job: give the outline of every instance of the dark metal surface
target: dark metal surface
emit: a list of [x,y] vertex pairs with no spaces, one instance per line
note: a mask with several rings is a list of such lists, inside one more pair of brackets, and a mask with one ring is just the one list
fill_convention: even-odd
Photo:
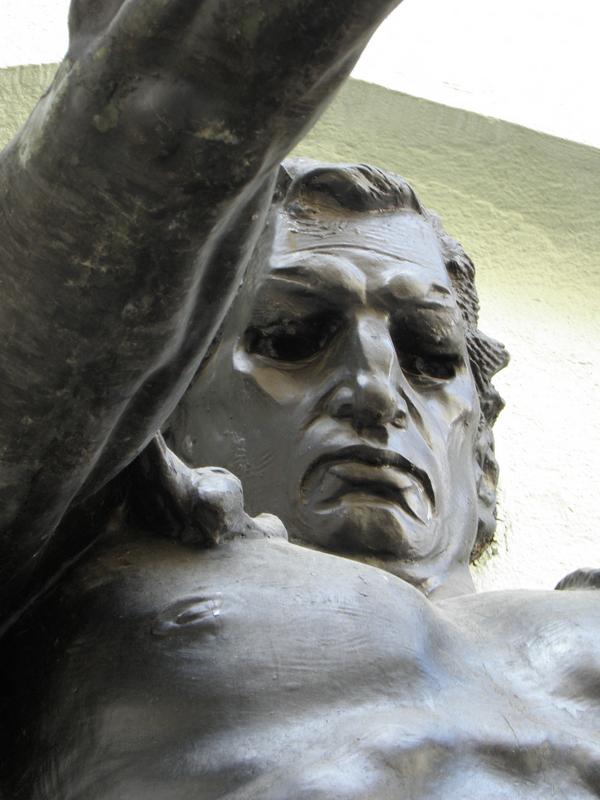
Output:
[[267,211],[278,164],[319,115],[353,65],[375,27],[399,0],[244,0],[74,0],[70,17],[71,46],[54,82],[16,138],[4,149],[0,161],[0,263],[2,272],[0,438],[2,465],[0,492],[0,604],[5,617],[37,593],[59,567],[87,546],[86,536],[66,542],[52,534],[67,509],[101,488],[141,451],[172,410],[196,370],[240,282]]
[[[0,158],[0,365],[3,380],[0,401],[0,593],[4,634],[0,639],[0,795],[3,800],[422,800],[580,799],[600,796],[600,603],[596,570],[579,571],[559,586],[572,591],[474,593],[467,564],[493,535],[496,474],[491,428],[502,405],[490,379],[506,362],[505,350],[478,330],[472,263],[402,179],[365,166],[277,165],[321,111],[380,19],[397,3],[374,0],[259,2],[143,0],[73,4],[70,53],[28,124]],[[156,432],[171,415],[165,434],[172,450]]]
[[589,798],[600,795],[600,750],[598,696],[600,627],[597,602],[591,592],[501,592],[467,595],[436,605],[404,581],[380,569],[276,539],[237,539],[212,549],[196,548],[129,530],[125,541],[119,529],[111,534],[5,639],[2,657],[9,669],[2,720],[10,735],[3,741],[5,797],[151,800],[199,798],[259,800],[443,798],[447,800]]

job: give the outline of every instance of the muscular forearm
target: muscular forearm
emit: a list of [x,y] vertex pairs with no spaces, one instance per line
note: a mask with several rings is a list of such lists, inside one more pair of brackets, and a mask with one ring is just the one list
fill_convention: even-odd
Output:
[[0,490],[1,578],[8,595],[23,592],[34,564],[43,566],[56,524],[73,500],[95,490],[136,455],[170,411],[192,375],[226,309],[263,224],[275,166],[314,121],[352,65],[375,25],[399,0],[124,0],[83,0],[71,8],[71,47],[52,87],[0,160],[0,266],[2,277],[0,352],[3,386],[0,419],[0,450],[3,459]]
[[[163,205],[173,204],[177,209],[200,204],[206,213],[205,194],[215,203],[227,199],[278,162],[309,127],[350,68],[378,22],[399,0],[184,0],[122,0],[115,2],[84,0],[72,12],[72,43],[52,90],[32,118],[21,139],[18,153],[36,175],[79,189],[82,170],[89,170],[87,178],[105,177],[104,189],[126,188],[137,196],[159,191]],[[215,218],[207,214],[206,223],[211,226]]]

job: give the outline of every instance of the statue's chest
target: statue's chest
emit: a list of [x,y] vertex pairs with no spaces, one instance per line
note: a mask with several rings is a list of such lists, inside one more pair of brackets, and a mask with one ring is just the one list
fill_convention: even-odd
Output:
[[217,764],[241,788],[231,798],[285,800],[340,797],[349,800],[385,800],[400,797],[478,800],[483,797],[540,800],[600,797],[600,720],[591,672],[586,673],[587,696],[574,668],[570,631],[538,627],[538,637],[524,641],[517,628],[512,640],[481,636],[453,625],[409,593],[396,597],[369,584],[359,591],[326,591],[269,598],[267,589],[237,591],[234,585],[217,597],[187,598],[162,611],[153,630],[154,644],[171,650],[171,665],[178,672],[177,683],[197,717],[199,763]]
[[[58,759],[67,766],[83,761],[83,766],[68,775],[79,788],[68,797],[114,800],[126,785],[130,800],[197,797],[206,800],[398,800],[399,796],[421,800],[580,799],[600,796],[600,748],[597,681],[589,635],[573,639],[573,611],[554,608],[526,616],[503,606],[489,608],[476,598],[454,611],[436,609],[412,588],[380,571],[292,548],[294,559],[242,560],[219,563],[219,570],[174,570],[168,582],[162,573],[95,591],[72,643],[57,646],[54,660],[44,659],[44,681],[57,688],[49,707],[55,738],[66,752]],[[87,783],[92,778],[107,791],[94,794]]]
[[600,730],[597,719],[576,716],[563,702],[542,691],[535,694],[523,690],[523,684],[505,675],[502,681],[491,680],[487,670],[499,666],[491,661],[467,682],[455,675],[442,685],[432,676],[423,678],[419,687],[385,682],[378,685],[379,698],[371,687],[361,695],[348,688],[344,699],[334,704],[315,703],[296,715],[288,707],[282,716],[272,709],[267,729],[261,724],[232,735],[230,754],[237,753],[228,766],[235,774],[245,764],[249,743],[256,754],[259,777],[240,783],[241,788],[231,794],[231,800],[294,800],[339,798],[343,800],[396,800],[402,796],[416,800],[480,800],[485,797],[494,800],[586,800],[600,796]]

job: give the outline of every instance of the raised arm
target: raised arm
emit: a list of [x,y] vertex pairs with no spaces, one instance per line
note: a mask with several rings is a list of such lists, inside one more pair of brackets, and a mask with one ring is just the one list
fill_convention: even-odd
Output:
[[268,208],[275,167],[318,116],[355,61],[376,26],[400,0],[74,0],[70,16],[71,47],[51,87],[0,161],[0,607],[7,612],[33,591],[61,559],[53,532],[68,506],[98,489],[135,457],[172,410],[206,350],[240,280]]

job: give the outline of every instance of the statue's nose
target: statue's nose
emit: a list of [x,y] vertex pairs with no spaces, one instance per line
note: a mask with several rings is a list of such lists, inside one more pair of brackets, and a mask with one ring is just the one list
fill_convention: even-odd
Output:
[[407,416],[407,404],[397,384],[399,370],[396,351],[385,319],[367,317],[356,320],[346,336],[346,346],[341,354],[343,361],[341,372],[343,377],[328,398],[328,410],[333,417],[346,419],[358,429],[381,427],[389,424],[404,427]]

